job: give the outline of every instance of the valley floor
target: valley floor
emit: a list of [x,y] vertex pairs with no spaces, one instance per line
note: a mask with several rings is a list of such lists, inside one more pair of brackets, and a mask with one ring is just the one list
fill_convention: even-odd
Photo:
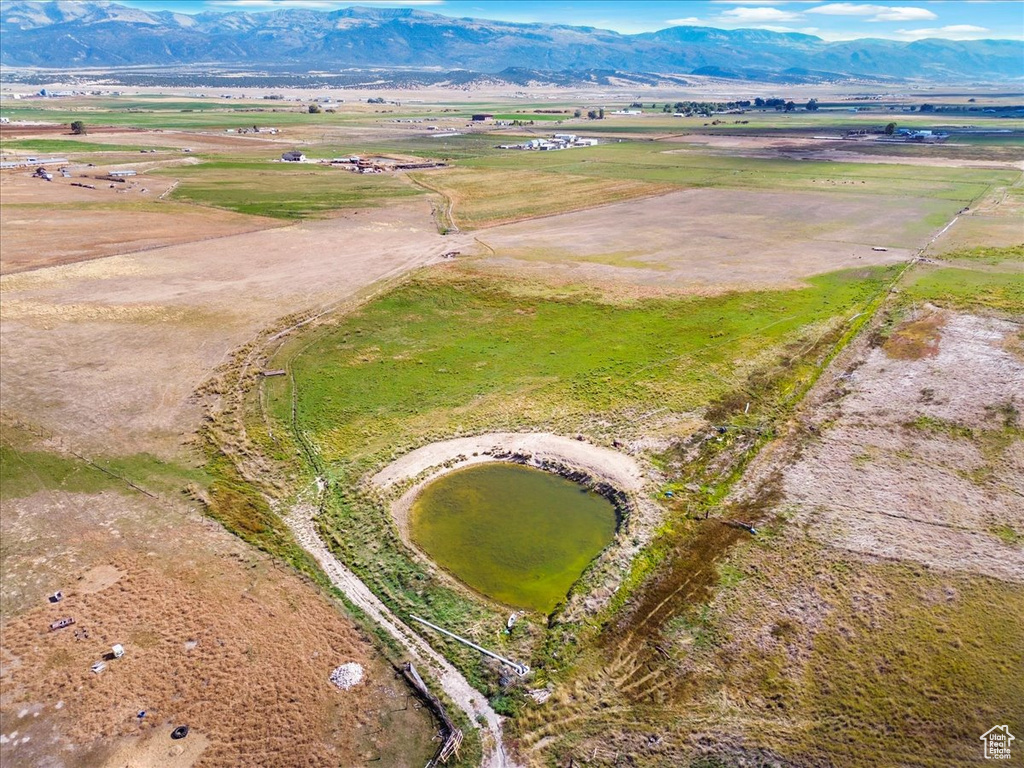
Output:
[[[4,154],[71,153],[77,176],[44,182],[26,168],[0,172],[4,200],[0,288],[0,476],[1,755],[5,764],[69,766],[420,765],[437,749],[439,722],[397,672],[401,661],[415,661],[467,736],[456,765],[590,766],[942,766],[976,761],[980,735],[997,723],[1023,730],[1024,606],[1024,293],[1021,160],[1013,146],[944,147],[925,158],[851,148],[849,157],[807,138],[683,131],[668,119],[608,121],[594,135],[645,137],[557,153],[496,151],[495,144],[542,128],[454,136],[442,145],[453,167],[406,176],[277,163],[282,149],[435,158],[436,138],[356,106],[314,126],[289,112],[284,135],[224,135],[235,116],[213,113],[209,125],[160,130],[109,128],[78,139],[42,125],[3,126]],[[430,474],[481,460],[495,451],[566,463],[630,495],[636,511],[552,615],[525,614],[508,627],[508,608],[475,594],[407,544],[401,507]],[[471,650],[412,625],[416,613],[533,667],[525,682]],[[71,187],[71,180],[131,164],[139,174],[119,189]],[[365,682],[344,691],[328,680],[342,663],[360,664]],[[117,643],[126,649],[98,674],[89,669]],[[412,113],[465,122],[426,103]],[[181,743],[168,735],[179,724],[192,729]]]

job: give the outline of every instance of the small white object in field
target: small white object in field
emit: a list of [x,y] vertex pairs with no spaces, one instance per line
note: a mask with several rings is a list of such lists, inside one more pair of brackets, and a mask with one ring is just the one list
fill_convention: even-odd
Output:
[[362,666],[354,662],[349,662],[338,667],[330,674],[330,681],[342,690],[346,690],[350,689],[362,681],[364,674]]

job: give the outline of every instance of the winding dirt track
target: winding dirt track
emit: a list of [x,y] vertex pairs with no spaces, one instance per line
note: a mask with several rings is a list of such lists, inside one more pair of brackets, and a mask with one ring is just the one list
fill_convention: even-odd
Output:
[[475,723],[479,715],[483,715],[491,744],[484,738],[482,768],[516,768],[516,763],[505,753],[502,742],[502,720],[481,694],[472,687],[455,667],[400,621],[369,589],[364,583],[333,556],[319,537],[313,519],[316,509],[311,506],[296,506],[284,518],[297,540],[315,559],[334,585],[344,593],[347,599],[357,606],[401,644],[418,665],[430,670],[450,699]]

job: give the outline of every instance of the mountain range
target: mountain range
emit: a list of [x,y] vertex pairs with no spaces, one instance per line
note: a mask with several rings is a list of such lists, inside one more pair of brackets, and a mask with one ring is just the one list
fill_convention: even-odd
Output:
[[206,65],[254,70],[334,70],[346,68],[445,68],[490,73],[519,68],[544,71],[602,70],[775,79],[897,78],[902,80],[1001,81],[1024,79],[1024,51],[1019,40],[955,41],[936,38],[909,42],[878,39],[829,42],[815,36],[754,29],[729,30],[682,26],[632,36],[590,27],[532,23],[524,24],[445,16],[413,9],[352,7],[328,12],[293,7],[264,12],[206,12],[193,15],[166,11],[152,12],[108,2],[10,0],[0,4],[0,64],[7,67],[35,67],[60,69]]

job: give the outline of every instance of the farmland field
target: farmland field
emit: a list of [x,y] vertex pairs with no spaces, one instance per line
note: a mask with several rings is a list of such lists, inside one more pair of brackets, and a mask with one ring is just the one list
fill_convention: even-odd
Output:
[[360,175],[333,168],[311,167],[283,163],[214,161],[188,168],[157,172],[170,174],[180,180],[172,199],[222,208],[249,215],[289,219],[307,218],[346,208],[373,206],[381,201],[417,195],[420,191],[416,187],[389,176]]
[[430,185],[452,200],[454,218],[461,226],[478,227],[599,204],[628,196],[662,192],[672,188],[711,188],[768,190],[787,193],[820,192],[862,196],[878,200],[879,206],[885,208],[885,198],[934,200],[946,203],[929,225],[946,220],[957,208],[974,202],[994,184],[1011,184],[1020,172],[1008,169],[981,169],[803,161],[743,157],[739,158],[701,153],[698,148],[670,151],[659,145],[624,143],[558,152],[506,152],[469,158],[460,163],[460,169],[430,176]]
[[[2,480],[3,762],[40,765],[47,755],[110,766],[165,753],[164,727],[186,721],[195,729],[181,760],[199,765],[422,765],[437,746],[438,722],[399,671],[411,661],[467,738],[454,765],[613,766],[831,765],[940,767],[976,759],[977,736],[995,722],[1021,723],[1021,634],[1014,620],[1024,607],[1020,378],[1024,369],[1021,119],[977,111],[930,114],[886,107],[842,108],[840,88],[824,110],[673,119],[645,95],[643,116],[611,115],[630,99],[555,89],[526,94],[367,90],[311,114],[312,89],[295,89],[269,100],[255,87],[233,99],[144,93],[3,101],[0,135],[2,200],[0,476]],[[506,511],[512,494],[495,490],[486,541],[452,511],[444,482],[463,482],[458,496],[478,499],[486,476],[537,472],[570,496],[616,506],[592,537],[558,515],[563,504],[530,495],[530,525]],[[875,141],[890,120],[907,127],[971,129],[933,147]],[[539,152],[500,148],[560,131],[599,138],[598,146]],[[420,616],[531,669],[526,677],[412,620]],[[366,674],[350,691],[330,683],[331,671],[351,662]],[[357,155],[381,171],[362,175],[318,161]],[[128,650],[99,676],[88,669],[115,642]],[[28,157],[66,156],[47,182]],[[390,163],[440,160],[449,167],[397,172]],[[478,111],[534,125],[469,124]],[[77,618],[74,630],[43,631],[64,612]],[[283,164],[280,154],[297,148],[310,160]],[[986,109],[957,95],[935,103]],[[861,129],[880,131],[840,141],[832,134]],[[572,118],[604,105],[606,119]]]

